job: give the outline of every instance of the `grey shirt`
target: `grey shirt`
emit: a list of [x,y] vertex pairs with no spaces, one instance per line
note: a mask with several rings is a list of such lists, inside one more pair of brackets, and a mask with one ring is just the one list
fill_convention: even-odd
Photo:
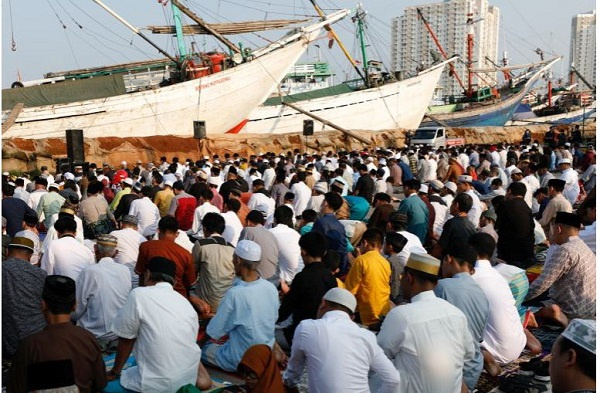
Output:
[[279,254],[279,248],[277,240],[275,236],[261,225],[254,227],[245,227],[240,234],[240,240],[250,240],[255,242],[261,246],[261,259],[258,267],[258,271],[261,277],[271,282],[276,285],[279,281],[279,266],[278,262]]
[[474,345],[476,349],[474,358],[464,364],[463,377],[467,386],[470,390],[474,389],[483,368],[483,356],[480,349],[480,344],[483,339],[484,332],[490,312],[487,297],[469,273],[459,273],[450,278],[439,280],[437,285],[434,290],[437,297],[444,299],[462,311],[465,315],[467,319],[469,329],[473,337]]

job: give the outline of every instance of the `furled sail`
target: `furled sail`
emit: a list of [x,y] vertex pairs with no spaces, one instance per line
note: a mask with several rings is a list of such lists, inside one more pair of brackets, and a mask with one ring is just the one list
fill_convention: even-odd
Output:
[[[291,25],[305,22],[309,19],[298,20],[300,19],[282,19],[278,20],[271,20],[251,21],[239,22],[217,23],[209,24],[214,30],[221,34],[226,35],[240,34],[245,33],[259,31],[279,29]],[[206,29],[199,25],[183,25],[183,34],[188,35],[192,35],[196,34],[201,35],[211,34]],[[167,26],[148,26],[147,28],[154,34],[175,34],[175,26],[171,25]]]

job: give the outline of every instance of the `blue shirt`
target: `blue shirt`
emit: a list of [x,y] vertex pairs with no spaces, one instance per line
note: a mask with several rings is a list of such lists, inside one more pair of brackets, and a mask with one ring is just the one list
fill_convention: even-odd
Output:
[[323,234],[328,239],[328,249],[332,249],[339,253],[340,259],[340,272],[343,273],[347,272],[348,268],[347,255],[347,240],[344,226],[340,222],[333,213],[329,213],[320,218],[314,223],[312,231],[317,231]]
[[406,230],[419,238],[422,244],[424,245],[428,229],[429,217],[429,212],[427,206],[419,197],[416,193],[414,193],[402,201],[398,209],[399,212],[407,215],[408,221]]
[[370,208],[370,204],[364,197],[358,196],[348,196],[350,195],[342,197],[348,202],[350,213],[349,219],[352,220],[362,221],[366,216]]
[[274,337],[275,325],[278,317],[279,301],[277,289],[274,285],[261,278],[252,282],[246,282],[236,278],[233,286],[225,294],[218,307],[216,314],[209,323],[206,331],[209,336],[218,339],[229,334],[229,340],[217,350],[216,359],[217,365],[225,371],[236,371],[239,363],[246,350],[253,345],[260,344],[265,344],[271,347],[274,343]]
[[402,171],[402,181],[403,183],[414,178],[414,176],[410,168],[407,164],[400,160],[399,159],[397,164],[401,167]]
[[480,348],[480,343],[483,339],[484,332],[489,316],[489,304],[485,294],[469,273],[459,273],[450,278],[439,280],[434,292],[437,297],[444,299],[462,311],[465,315],[467,319],[469,329],[473,338],[474,345],[476,349],[474,358],[466,362],[463,371],[463,377],[467,386],[470,390],[474,389],[483,368],[483,357]]

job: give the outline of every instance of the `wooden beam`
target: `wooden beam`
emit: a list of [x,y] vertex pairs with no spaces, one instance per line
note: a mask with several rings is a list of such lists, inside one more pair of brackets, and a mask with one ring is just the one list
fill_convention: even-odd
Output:
[[355,133],[345,129],[341,127],[307,111],[293,104],[286,102],[282,102],[282,104],[291,108],[326,125],[339,131],[346,135],[355,139],[365,144],[370,146],[372,142],[369,140]]
[[2,125],[2,134],[3,134],[14,125],[16,119],[20,113],[24,106],[24,104],[22,103],[17,103],[12,109],[8,117],[4,122]]

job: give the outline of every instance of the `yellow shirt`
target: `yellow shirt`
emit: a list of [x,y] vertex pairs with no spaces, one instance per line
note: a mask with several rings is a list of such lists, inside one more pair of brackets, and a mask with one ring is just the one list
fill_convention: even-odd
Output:
[[174,192],[170,189],[164,189],[157,192],[154,199],[154,204],[158,207],[160,216],[161,218],[166,216],[168,214],[171,203],[172,198],[174,197]]
[[390,308],[389,302],[390,290],[390,283],[391,270],[389,262],[377,251],[370,251],[355,259],[345,281],[345,288],[357,297],[357,306],[362,323],[366,325],[373,325],[379,321],[379,317],[387,314]]
[[132,190],[131,187],[127,187],[125,188],[124,188],[116,194],[114,198],[109,207],[110,207],[111,211],[115,211],[121,199],[124,195],[130,194]]

